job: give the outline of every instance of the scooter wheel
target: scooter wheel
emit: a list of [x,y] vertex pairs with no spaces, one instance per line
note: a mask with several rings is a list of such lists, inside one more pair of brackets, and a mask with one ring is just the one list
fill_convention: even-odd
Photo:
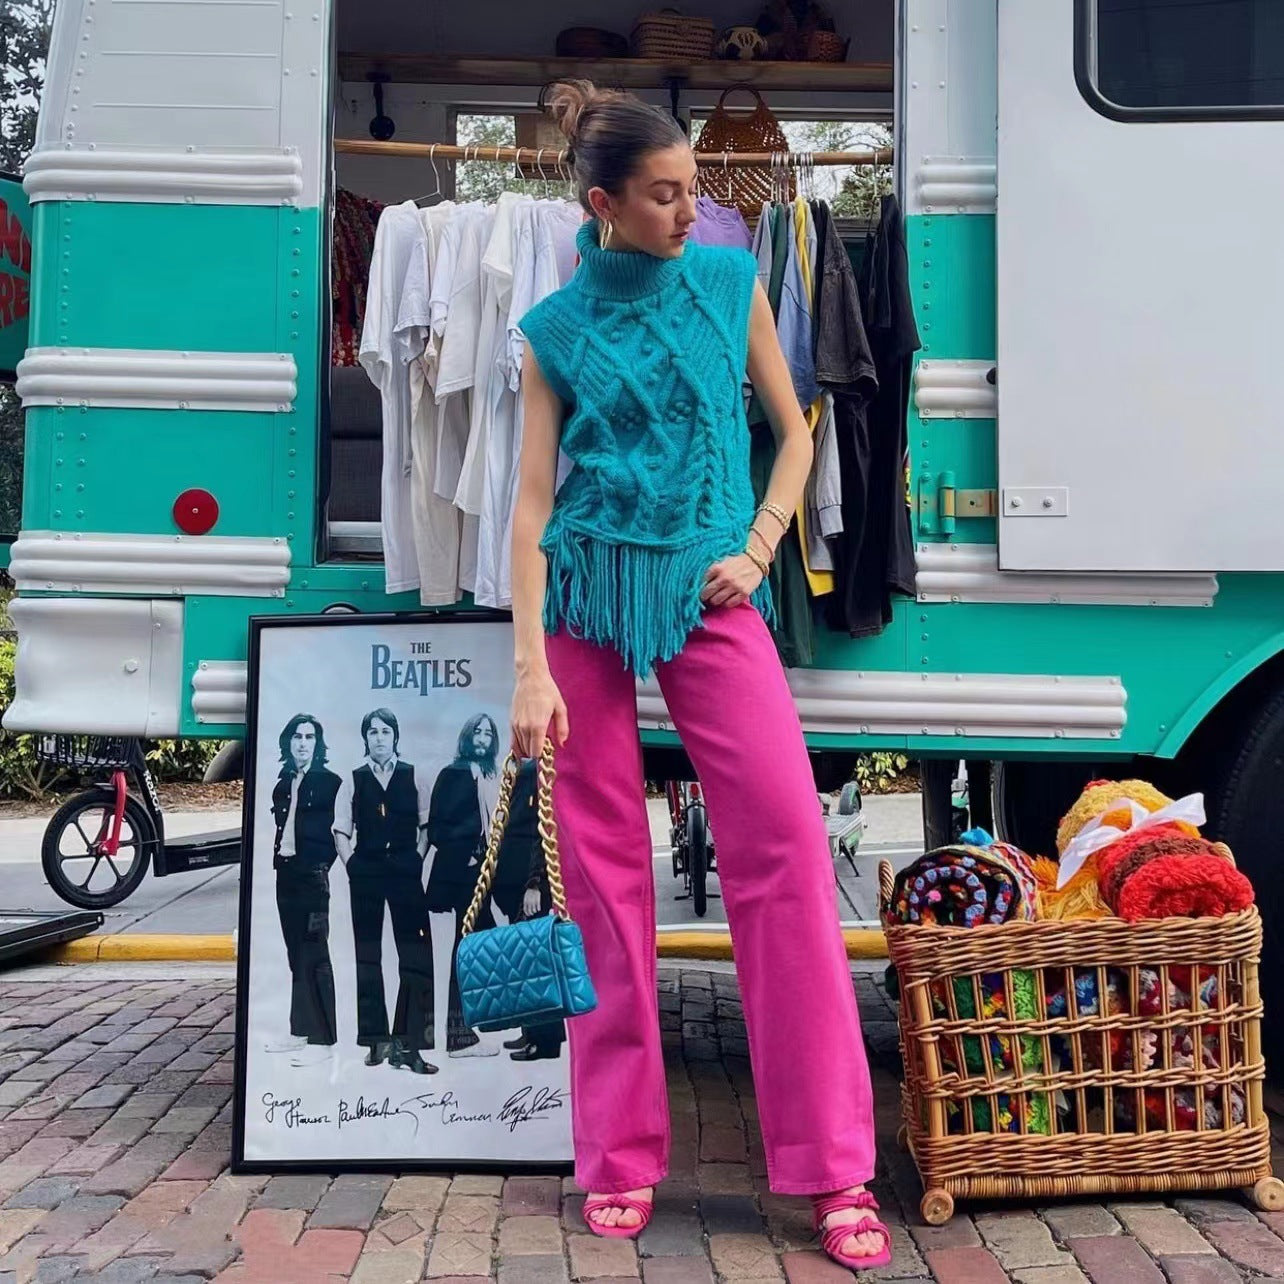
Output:
[[132,796],[126,797],[118,851],[110,857],[102,849],[109,832],[116,799],[110,790],[92,790],[73,795],[57,809],[46,828],[41,849],[42,868],[47,881],[58,896],[70,904],[83,909],[105,909],[120,903],[136,890],[146,873],[157,845],[157,835],[150,816],[140,802]]

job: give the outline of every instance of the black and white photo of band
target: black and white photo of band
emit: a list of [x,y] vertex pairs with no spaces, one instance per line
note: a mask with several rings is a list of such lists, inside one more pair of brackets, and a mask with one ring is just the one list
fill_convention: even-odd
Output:
[[[251,890],[242,917],[241,1065],[237,1117],[240,1162],[367,1163],[565,1162],[570,1156],[570,1115],[564,1021],[487,1034],[467,1027],[460,1006],[455,957],[498,805],[513,670],[511,625],[492,621],[355,623],[345,621],[260,628],[252,746],[249,750],[251,838],[241,882]],[[552,900],[539,838],[535,763],[524,763],[518,774],[491,890],[475,930],[550,913]]]

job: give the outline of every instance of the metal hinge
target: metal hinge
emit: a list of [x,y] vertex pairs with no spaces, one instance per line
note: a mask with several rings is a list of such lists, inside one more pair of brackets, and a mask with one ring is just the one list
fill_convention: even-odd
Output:
[[918,496],[918,526],[921,533],[948,536],[954,533],[956,520],[997,516],[998,497],[996,489],[960,489],[956,487],[954,472],[946,471],[936,475],[922,474],[919,479]]

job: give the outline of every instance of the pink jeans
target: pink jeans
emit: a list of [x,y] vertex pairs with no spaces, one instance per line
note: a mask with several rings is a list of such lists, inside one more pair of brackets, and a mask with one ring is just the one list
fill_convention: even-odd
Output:
[[[703,785],[740,984],[771,1191],[786,1194],[820,1193],[868,1182],[874,1173],[874,1133],[870,1079],[839,919],[835,875],[799,720],[770,633],[753,606],[709,609],[678,657],[655,670],[671,716]],[[555,799],[569,908],[582,929],[599,1007],[568,1022],[577,1182],[590,1191],[612,1193],[656,1185],[668,1172],[670,1125],[658,1016],[653,865],[633,678],[616,653],[561,632],[546,639],[551,672],[568,706],[570,737],[558,755]]]

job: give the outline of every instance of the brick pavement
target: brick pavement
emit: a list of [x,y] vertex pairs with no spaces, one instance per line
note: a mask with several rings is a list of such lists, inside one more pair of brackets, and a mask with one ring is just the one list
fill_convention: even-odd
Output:
[[[0,985],[0,1284],[89,1279],[111,1284],[216,1281],[275,1284],[406,1284],[423,1279],[442,1284],[559,1284],[637,1280],[644,1284],[836,1284],[851,1277],[817,1252],[805,1202],[768,1193],[739,1001],[732,974],[697,966],[663,973],[661,1003],[674,1129],[673,1174],[660,1191],[656,1217],[638,1244],[587,1235],[579,1216],[582,1192],[559,1176],[237,1176],[229,1173],[234,992],[232,979],[158,980],[102,980],[93,966],[70,969],[55,982],[12,980]],[[962,1209],[946,1227],[925,1227],[916,1215],[920,1187],[911,1160],[894,1146],[897,1105],[894,1013],[872,969],[856,974],[856,986],[874,1063],[882,1169],[875,1186],[895,1238],[895,1265],[872,1278],[966,1284],[1231,1284],[1284,1276],[1284,1214],[1259,1215],[1238,1197]],[[1277,1171],[1284,1171],[1284,1118],[1277,1114]]]

